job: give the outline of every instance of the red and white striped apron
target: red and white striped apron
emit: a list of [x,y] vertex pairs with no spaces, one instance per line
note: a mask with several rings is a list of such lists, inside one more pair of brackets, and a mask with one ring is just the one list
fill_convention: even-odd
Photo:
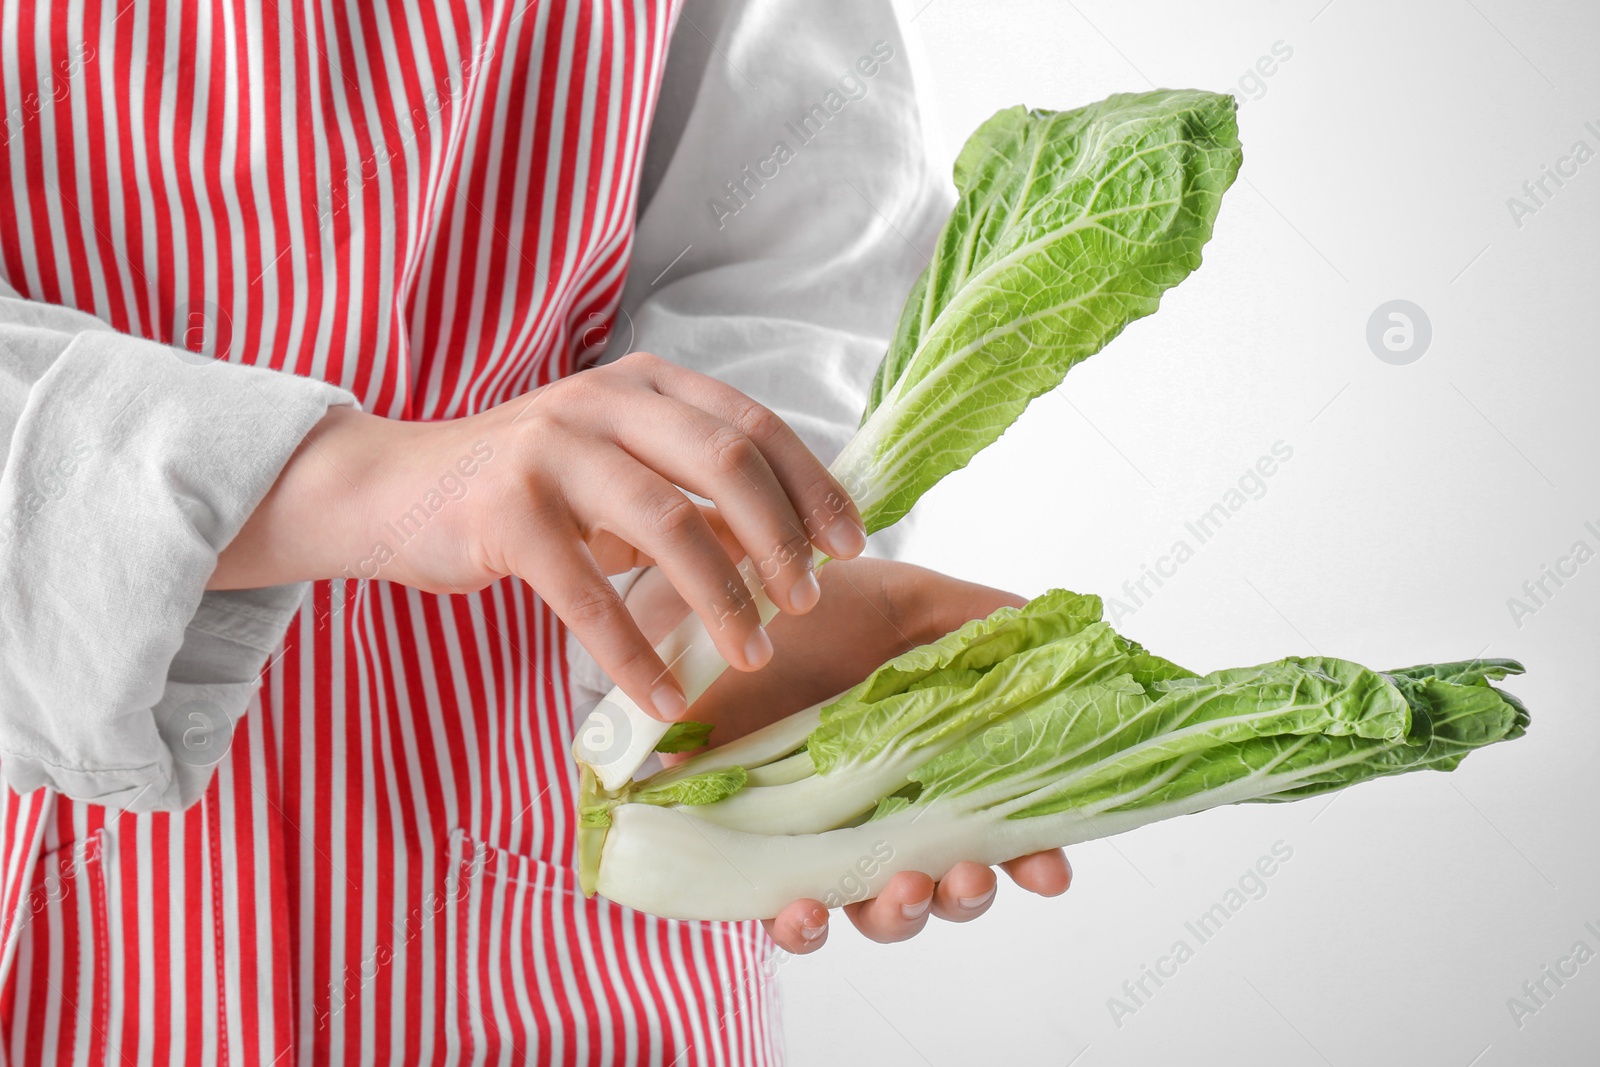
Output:
[[[574,871],[572,721],[561,624],[527,585],[508,579],[470,596],[433,596],[380,581],[319,582],[289,631],[203,800],[180,815],[124,815],[41,791],[0,796],[0,1056],[14,1064],[221,1063],[762,1063],[779,1058],[768,940],[757,925],[664,922],[579,894]],[[340,384],[385,417],[432,420],[476,413],[581,367],[603,344],[628,267],[638,174],[673,17],[671,0],[390,0],[368,5],[305,0],[175,0],[171,3],[6,0],[0,7],[0,221],[0,271],[24,296],[84,309],[129,332]]]

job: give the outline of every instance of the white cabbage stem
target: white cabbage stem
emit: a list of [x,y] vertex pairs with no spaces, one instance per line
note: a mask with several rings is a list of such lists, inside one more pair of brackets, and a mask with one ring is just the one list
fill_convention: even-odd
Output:
[[969,801],[941,802],[939,811],[912,806],[887,817],[819,834],[789,835],[745,831],[709,822],[685,808],[622,803],[613,809],[598,864],[597,892],[611,900],[667,919],[728,921],[774,917],[795,899],[812,898],[832,907],[879,895],[897,871],[917,870],[939,879],[960,861],[993,865],[1038,851],[1111,836],[1156,821],[1260,796],[1275,787],[1259,778],[1250,777],[1160,805],[1100,814],[1074,809],[1029,818],[1006,818],[1004,808],[983,809]]
[[[579,764],[591,770],[605,790],[614,792],[624,787],[649,757],[670,726],[648,714],[620,688],[613,688],[577,728],[572,751]],[[697,614],[691,612],[655,648],[679,685],[690,707],[717,679],[728,666]],[[754,564],[748,557],[739,564],[738,571],[749,592],[763,626],[769,624],[779,611],[767,595]],[[813,556],[816,566],[827,558],[819,550]]]

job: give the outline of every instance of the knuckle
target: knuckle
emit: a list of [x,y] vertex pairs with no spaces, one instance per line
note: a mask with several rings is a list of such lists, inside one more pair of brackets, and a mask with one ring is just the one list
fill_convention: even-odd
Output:
[[654,369],[663,361],[655,354],[644,351],[633,351],[622,357],[610,366],[622,368],[635,372],[647,372]]
[[581,630],[599,627],[613,619],[621,606],[613,588],[608,585],[595,584],[584,588],[571,598],[566,605],[567,623],[573,629]]
[[759,451],[754,442],[745,434],[733,426],[723,426],[713,431],[707,443],[708,451],[718,473],[724,475],[736,474],[747,471],[759,456]]
[[700,518],[699,512],[693,503],[680,494],[672,493],[646,504],[646,521],[648,528],[663,540],[673,542],[681,541],[691,534]]
[[758,402],[746,398],[735,413],[733,423],[746,437],[756,440],[771,439],[782,433],[786,428],[786,424],[771,410]]
[[542,406],[548,411],[560,411],[566,409],[588,407],[598,402],[605,391],[608,378],[603,367],[567,376],[546,386],[541,394]]

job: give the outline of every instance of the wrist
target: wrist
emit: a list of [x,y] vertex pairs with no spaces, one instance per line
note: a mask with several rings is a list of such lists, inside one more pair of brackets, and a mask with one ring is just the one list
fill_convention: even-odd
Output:
[[418,432],[419,426],[368,414],[349,406],[332,407],[294,451],[274,483],[234,539],[222,550],[208,589],[252,588],[359,574],[353,573],[373,546],[371,525],[383,487],[387,458],[403,454],[407,437]]

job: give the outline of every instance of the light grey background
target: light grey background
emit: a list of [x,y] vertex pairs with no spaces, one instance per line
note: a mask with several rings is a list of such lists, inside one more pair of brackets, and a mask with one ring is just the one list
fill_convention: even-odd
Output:
[[[1597,443],[1600,157],[1516,225],[1506,201],[1583,140],[1600,153],[1600,4],[1496,0],[1143,3],[931,0],[917,17],[948,157],[977,124],[1001,106],[1071,107],[1150,84],[1238,91],[1246,159],[1199,272],[1026,415],[1000,442],[920,503],[911,559],[1032,596],[1054,585],[1112,595],[1159,557],[1278,440],[1294,454],[1247,505],[1120,628],[1159,652],[1201,670],[1319,651],[1382,667],[1479,655],[1522,658],[1529,674],[1509,684],[1534,713],[1527,738],[1474,756],[1455,775],[1423,774],[1361,786],[1329,800],[1213,811],[1071,850],[1077,884],[1064,898],[1038,901],[1005,883],[992,914],[968,926],[937,925],[903,946],[873,946],[838,921],[824,953],[780,964],[789,1048],[796,1064],[1335,1064],[1551,1065],[1600,1063],[1600,957],[1588,962],[1518,1027],[1507,1002],[1581,941],[1600,953],[1600,835],[1600,717],[1594,680],[1600,620],[1600,559],[1590,561],[1518,626],[1507,601],[1580,540],[1600,551]],[[1430,349],[1408,366],[1381,362],[1365,341],[1369,315],[1397,297],[1420,305],[1433,324]],[[1183,925],[1207,910],[1280,840],[1294,853],[1213,939],[1201,945]],[[1183,937],[1196,952],[1119,1027],[1107,1003]],[[1280,41],[1293,52],[1259,87],[1239,82]]]

